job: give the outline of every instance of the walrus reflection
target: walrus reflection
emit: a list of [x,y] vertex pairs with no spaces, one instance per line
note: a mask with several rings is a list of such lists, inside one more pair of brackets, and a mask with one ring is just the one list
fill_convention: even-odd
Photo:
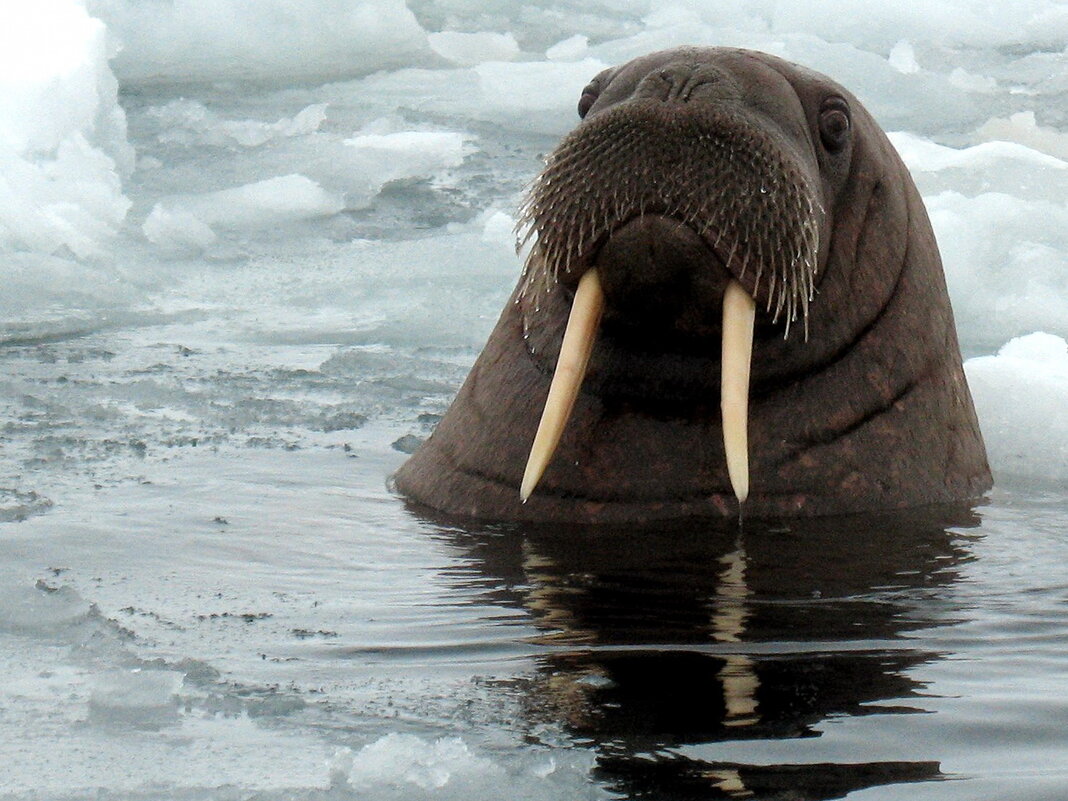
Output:
[[450,537],[496,586],[499,602],[523,605],[537,630],[538,668],[534,679],[520,682],[529,726],[560,725],[577,740],[597,747],[600,777],[627,798],[748,797],[806,799],[838,798],[865,787],[942,778],[937,761],[881,762],[823,765],[741,764],[694,757],[704,746],[743,740],[819,737],[829,717],[923,713],[922,687],[914,670],[940,656],[918,648],[906,635],[928,626],[953,624],[930,599],[948,591],[968,555],[965,528],[978,522],[967,510],[949,516],[863,517],[791,522],[788,527],[749,525],[741,537],[734,526],[596,532],[515,528],[453,533]]

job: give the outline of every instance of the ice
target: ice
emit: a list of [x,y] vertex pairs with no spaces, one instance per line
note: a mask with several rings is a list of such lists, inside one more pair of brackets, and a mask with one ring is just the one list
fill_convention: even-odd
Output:
[[34,491],[22,492],[8,488],[0,488],[0,522],[20,521],[51,508],[53,503],[50,499]]
[[958,0],[933,5],[919,0],[889,4],[881,3],[866,4],[862,13],[851,0],[836,0],[814,6],[801,0],[782,0],[766,4],[764,15],[774,32],[803,32],[830,41],[847,41],[871,48],[889,48],[901,39],[917,39],[951,45],[990,46],[1012,43],[1022,46],[1043,46],[1057,40],[1057,30],[1063,31],[1065,22],[1064,8],[1042,0],[1018,0],[994,5]]
[[546,58],[551,61],[575,61],[584,58],[588,52],[589,42],[589,36],[577,34],[561,41],[546,50]]
[[160,107],[151,108],[148,113],[156,118],[162,130],[158,140],[165,143],[173,143],[189,146],[205,145],[224,146],[258,147],[274,140],[306,135],[317,131],[325,120],[327,104],[317,104],[309,105],[291,118],[283,118],[270,124],[256,120],[227,120],[212,112],[202,102],[181,98]]
[[315,182],[304,176],[295,174],[265,180],[235,188],[197,195],[174,196],[156,204],[143,226],[146,239],[162,246],[186,246],[207,247],[215,241],[214,227],[243,231],[259,229],[336,214],[344,207],[343,199],[326,191]]
[[1013,141],[988,141],[962,148],[951,148],[910,133],[896,132],[889,136],[921,187],[940,248],[963,345],[968,353],[993,349],[1011,338],[1039,329],[1068,334],[1068,282],[1068,206],[1064,202],[1068,178],[1068,161]]
[[74,133],[80,133],[93,145],[102,148],[126,168],[131,153],[125,139],[125,116],[116,102],[117,83],[108,65],[107,31],[99,20],[90,18],[80,0],[44,0],[7,9],[0,41],[0,145],[5,150],[21,155],[45,155],[53,152]]
[[998,90],[998,83],[993,77],[974,74],[960,67],[956,67],[949,74],[949,83],[956,88],[972,93],[993,94]]
[[386,784],[395,786],[412,785],[412,790],[439,790],[451,783],[455,786],[471,776],[491,780],[504,778],[503,773],[492,761],[474,755],[460,737],[443,738],[429,743],[413,735],[391,734],[361,749],[355,756],[348,780],[356,791],[365,791],[379,784]]
[[121,80],[134,82],[257,79],[291,80],[298,76],[338,77],[366,74],[430,56],[426,34],[402,0],[265,0],[252,4],[239,0],[177,0],[167,3],[145,3],[138,0],[89,0],[89,10],[103,20],[122,47],[113,63]]
[[149,241],[166,249],[180,250],[191,249],[205,249],[216,242],[217,237],[212,228],[192,211],[181,208],[169,208],[162,203],[156,203],[143,226],[143,232]]
[[106,30],[99,20],[92,19],[77,0],[52,0],[24,6],[6,17],[0,37],[0,252],[27,250],[47,254],[69,252],[78,257],[96,256],[124,219],[130,204],[123,193],[121,178],[132,167],[132,151],[126,141],[126,117],[117,102],[117,83],[108,66]]
[[[997,170],[1003,172],[1007,162],[1017,162],[1035,167],[1041,170],[1068,171],[1068,162],[1052,154],[1015,141],[991,141],[965,148],[955,148],[943,146],[924,138],[904,132],[890,133],[891,140],[912,171],[935,172],[949,168],[960,168],[987,173]],[[1008,133],[1005,127],[988,123],[978,133],[985,138],[993,139],[992,133]],[[1033,129],[1034,115],[1025,113],[1013,117],[1029,118]],[[1019,130],[1014,125],[1012,131]]]
[[495,33],[466,33],[450,31],[429,34],[428,38],[431,49],[448,61],[459,66],[472,66],[485,61],[511,61],[519,55],[520,49],[515,37],[510,33],[499,34]]
[[68,587],[56,588],[42,582],[32,586],[6,575],[4,585],[0,585],[0,631],[33,632],[51,632],[68,628],[86,620],[90,614],[90,606],[80,594]]
[[887,59],[893,68],[904,74],[912,74],[920,72],[920,67],[917,62],[915,52],[910,42],[906,40],[901,40],[892,48]]
[[1039,329],[1068,334],[1068,205],[1040,200],[1030,200],[1003,193],[983,193],[970,198],[955,192],[944,192],[927,199],[928,210],[938,239],[963,344],[968,351],[993,349],[1010,338]]
[[1063,337],[1037,332],[1010,341],[994,355],[974,358],[965,363],[978,414],[983,422],[990,459],[999,481],[1010,480],[1053,486],[1068,481],[1068,417],[1063,413],[1068,407],[1068,344]]
[[595,59],[586,58],[577,62],[521,62],[517,63],[485,62],[474,68],[479,80],[482,104],[496,110],[522,114],[528,117],[543,113],[555,116],[564,113],[570,119],[578,100],[576,88],[580,89],[608,65]]
[[439,115],[460,116],[466,121],[487,121],[514,130],[522,135],[533,133],[563,136],[577,120],[576,108],[581,88],[609,64],[596,58],[586,57],[579,61],[487,61],[470,68],[450,70],[404,69],[372,76],[360,82],[360,92],[376,96],[419,96],[418,106],[421,113],[431,112]]
[[495,210],[490,210],[485,216],[483,223],[482,242],[495,243],[505,248],[515,245],[516,239],[516,221],[511,215]]
[[581,752],[535,752],[521,759],[506,763],[479,753],[460,737],[454,736],[428,740],[415,735],[393,733],[371,743],[354,753],[340,753],[334,756],[331,773],[335,784],[343,783],[362,797],[380,799],[463,799],[499,797],[503,788],[507,787],[507,797],[519,801],[543,801],[606,798],[607,794],[585,783],[584,777],[592,767],[592,759]]
[[[1023,111],[1011,115],[1007,118],[993,118],[979,128],[977,134],[986,139],[1016,142],[1060,159],[1068,160],[1068,134],[1062,133],[1050,128],[1037,125],[1035,111]],[[1060,168],[1068,167],[1068,162],[1062,162]]]
[[92,682],[89,703],[90,716],[95,722],[144,727],[154,727],[176,722],[178,718],[176,697],[185,679],[184,673],[177,671],[134,669],[118,670],[97,675]]

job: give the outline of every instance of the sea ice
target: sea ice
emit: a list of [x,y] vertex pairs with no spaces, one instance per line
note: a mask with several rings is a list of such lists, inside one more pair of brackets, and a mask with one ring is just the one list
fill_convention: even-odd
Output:
[[39,583],[35,586],[18,580],[8,584],[10,577],[6,577],[4,584],[0,585],[0,631],[49,632],[68,627],[86,620],[91,612],[90,605],[75,591],[68,587],[55,588]]
[[428,34],[429,45],[433,51],[450,62],[460,66],[472,66],[485,61],[509,61],[515,59],[520,53],[519,45],[511,33],[500,34],[494,33],[469,33],[446,31]]
[[165,3],[145,3],[138,0],[89,0],[89,10],[103,20],[122,47],[114,60],[116,72],[124,82],[268,79],[287,81],[300,76],[344,77],[364,74],[417,61],[430,55],[424,30],[402,0],[264,0],[251,4],[242,0],[175,0]]
[[[1011,115],[1007,118],[991,118],[976,131],[979,136],[991,140],[1006,140],[1019,143],[1064,160],[1068,160],[1068,134],[1059,132],[1051,128],[1037,125],[1035,111],[1023,111]],[[1061,161],[1062,168],[1068,167],[1068,163]]]
[[503,778],[503,772],[491,761],[473,754],[460,737],[442,738],[429,743],[414,735],[390,734],[366,746],[354,755],[348,782],[358,791],[369,789],[382,784],[396,786],[410,785],[421,790],[440,790],[451,782],[455,784],[474,777],[488,781]]
[[984,432],[991,462],[998,480],[1008,478],[1051,485],[1068,481],[1068,417],[1063,413],[1068,407],[1068,344],[1063,337],[1037,332],[1010,341],[994,355],[970,359],[965,366],[978,414],[984,423]]
[[497,111],[513,115],[521,114],[542,129],[545,125],[535,118],[539,116],[562,117],[573,123],[574,109],[578,101],[578,90],[609,65],[595,59],[586,58],[576,62],[484,62],[474,68],[479,80],[482,104]]
[[318,130],[326,118],[327,104],[311,104],[290,118],[283,118],[270,124],[257,120],[231,120],[223,119],[200,102],[181,97],[162,106],[149,109],[148,114],[157,120],[161,129],[158,139],[164,143],[174,143],[191,147],[200,145],[223,146],[258,147],[274,140],[310,134]]
[[917,61],[914,49],[910,42],[906,40],[900,40],[891,50],[888,57],[889,64],[903,74],[912,74],[920,72],[920,66]]
[[334,178],[343,181],[349,208],[363,208],[390,182],[437,177],[460,165],[471,150],[472,135],[457,132],[410,130],[379,133],[379,129],[393,125],[390,121],[380,120],[372,123],[354,137],[344,140],[344,152],[340,153]]
[[963,344],[967,351],[988,350],[1017,336],[1039,329],[1068,334],[1068,207],[1062,203],[1027,199],[1004,193],[988,192],[970,198],[948,190],[925,200],[937,236]]
[[[0,36],[0,251],[26,250],[47,254],[66,252],[82,258],[97,255],[124,219],[130,204],[122,191],[121,177],[132,169],[133,153],[126,140],[126,118],[117,101],[117,83],[108,66],[106,30],[101,22],[88,16],[83,5],[73,0],[48,0],[39,4],[23,5],[7,15]],[[8,271],[0,266],[0,278]]]
[[363,797],[379,799],[434,799],[450,801],[501,797],[502,788],[507,788],[507,797],[516,801],[545,801],[605,798],[608,793],[588,783],[588,774],[593,765],[591,756],[581,750],[527,753],[518,759],[500,760],[479,754],[460,737],[443,737],[429,741],[415,735],[391,733],[365,746],[355,753],[345,752],[335,755],[330,767],[334,785],[346,783]]
[[232,230],[253,230],[332,215],[344,208],[344,202],[305,176],[295,174],[273,178],[230,189],[197,195],[173,196],[156,204],[143,226],[144,236],[154,243],[163,246],[206,247],[216,241],[212,226]]
[[137,668],[128,670],[117,670],[95,675],[91,685],[89,703],[90,715],[94,721],[112,724],[155,727],[177,719],[176,695],[182,686],[185,677],[183,672],[164,670],[148,670]]
[[550,61],[576,61],[585,57],[589,47],[589,36],[577,34],[561,41],[546,50],[546,58]]

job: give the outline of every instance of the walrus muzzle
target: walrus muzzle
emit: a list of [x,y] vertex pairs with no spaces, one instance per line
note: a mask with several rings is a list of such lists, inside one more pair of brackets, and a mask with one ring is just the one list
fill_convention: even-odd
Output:
[[748,495],[747,409],[756,302],[762,300],[774,324],[782,320],[784,337],[799,317],[807,329],[808,305],[815,293],[822,209],[816,198],[809,166],[739,112],[723,106],[691,105],[640,98],[587,119],[552,153],[523,206],[521,221],[532,244],[520,293],[547,291],[552,283],[577,284],[557,366],[520,487],[521,500],[527,501],[552,458],[582,382],[608,296],[620,314],[647,331],[659,321],[696,333],[713,329],[710,318],[721,309],[721,404],[725,455],[732,488],[741,503]]

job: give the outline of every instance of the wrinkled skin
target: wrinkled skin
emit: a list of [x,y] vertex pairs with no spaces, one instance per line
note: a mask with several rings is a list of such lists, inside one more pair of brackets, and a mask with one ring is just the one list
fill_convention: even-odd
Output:
[[[524,212],[538,239],[523,277],[457,398],[428,441],[395,475],[396,488],[418,506],[480,519],[587,522],[635,522],[692,516],[734,516],[739,510],[727,475],[719,411],[721,298],[732,276],[758,301],[749,408],[750,495],[745,516],[809,516],[975,501],[992,485],[985,451],[965,378],[937,246],[918,191],[886,137],[855,97],[822,75],[764,54],[732,49],[683,48],[655,53],[601,74],[584,90],[578,107],[584,119],[551,159]],[[595,265],[603,280],[607,306],[586,377],[557,451],[530,501],[521,504],[518,489],[553,371],[575,286],[583,273]]]

